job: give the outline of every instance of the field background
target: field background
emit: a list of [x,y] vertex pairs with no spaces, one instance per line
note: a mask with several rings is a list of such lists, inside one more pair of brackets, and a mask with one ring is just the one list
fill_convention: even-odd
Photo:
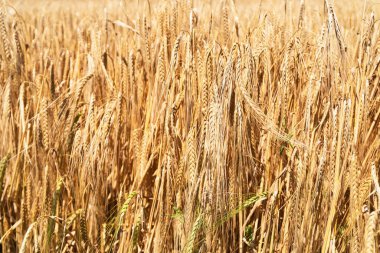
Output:
[[0,252],[379,252],[380,170],[380,31],[379,26],[380,4],[373,1],[257,0],[193,1],[189,0],[143,1],[60,1],[1,1],[0,9]]

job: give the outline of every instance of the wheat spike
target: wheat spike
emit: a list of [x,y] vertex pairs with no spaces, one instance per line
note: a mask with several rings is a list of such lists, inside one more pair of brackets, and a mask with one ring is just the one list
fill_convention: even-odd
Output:
[[378,216],[377,212],[372,212],[369,217],[366,225],[365,232],[364,243],[365,241],[365,252],[368,253],[372,252],[376,252],[375,243],[376,229]]
[[0,32],[3,45],[3,49],[7,60],[10,62],[12,57],[11,55],[10,44],[8,38],[7,30],[6,27],[5,22],[6,16],[4,8],[1,8],[0,13]]

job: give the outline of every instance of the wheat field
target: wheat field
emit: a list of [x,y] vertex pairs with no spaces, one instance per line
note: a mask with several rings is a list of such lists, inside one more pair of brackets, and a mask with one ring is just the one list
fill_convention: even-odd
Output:
[[292,0],[193,0],[100,0],[96,1],[20,0],[2,1],[0,7],[0,160],[0,252],[210,252],[380,252],[380,226],[378,219],[380,208],[380,22],[380,4],[374,1]]

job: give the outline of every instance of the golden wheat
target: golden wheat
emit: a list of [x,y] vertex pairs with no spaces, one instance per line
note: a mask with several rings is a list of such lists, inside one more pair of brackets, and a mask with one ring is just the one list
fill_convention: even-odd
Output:
[[234,0],[212,1],[191,0],[143,1],[25,1],[11,3],[3,0],[0,5],[0,137],[0,252],[316,252],[379,252],[380,162],[380,25],[377,21],[380,7],[370,1],[351,0],[349,4],[336,1]]

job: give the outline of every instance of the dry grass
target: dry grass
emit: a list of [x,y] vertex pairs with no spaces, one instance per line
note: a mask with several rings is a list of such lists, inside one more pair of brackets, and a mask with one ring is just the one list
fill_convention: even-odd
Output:
[[380,51],[379,6],[370,1],[352,1],[348,4],[330,1],[246,1],[242,0],[208,1],[175,0],[159,1],[27,1],[12,3],[2,2],[0,20],[0,93],[1,97],[0,128],[0,252],[379,252],[380,170]]

